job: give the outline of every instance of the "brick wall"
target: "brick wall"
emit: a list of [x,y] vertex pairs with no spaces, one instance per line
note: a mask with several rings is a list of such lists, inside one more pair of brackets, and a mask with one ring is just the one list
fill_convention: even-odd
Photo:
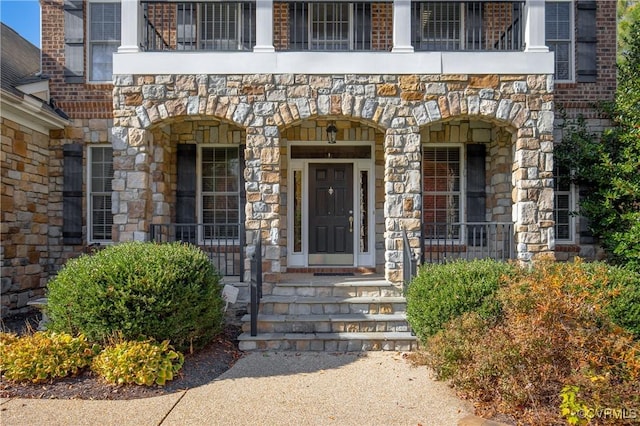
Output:
[[[42,72],[50,77],[50,89],[52,98],[56,100],[58,106],[72,118],[111,118],[113,106],[112,101],[112,84],[97,84],[81,83],[71,84],[65,83],[64,77],[65,57],[63,0],[41,0],[42,24]],[[87,63],[88,59],[85,52],[85,76],[88,75]],[[88,5],[85,1],[84,13],[86,18]],[[85,44],[88,39],[88,35],[85,28]]]
[[582,114],[587,118],[597,118],[598,114],[593,105],[599,102],[613,99],[616,87],[616,1],[598,1],[596,17],[597,23],[597,83],[572,83],[568,84],[558,83],[555,88],[555,98],[556,106],[564,108],[570,118]]

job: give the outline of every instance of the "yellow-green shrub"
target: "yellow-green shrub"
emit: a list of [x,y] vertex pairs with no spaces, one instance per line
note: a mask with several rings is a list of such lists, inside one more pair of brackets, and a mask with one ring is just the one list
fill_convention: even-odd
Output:
[[29,381],[36,383],[75,374],[83,368],[90,365],[92,359],[99,351],[99,346],[89,343],[83,335],[75,337],[65,333],[43,332],[38,332],[21,337],[5,333],[0,333],[0,371],[5,379],[12,381]]
[[163,385],[174,378],[174,374],[180,370],[184,362],[184,357],[180,352],[173,350],[168,341],[157,343],[149,341],[124,341],[105,348],[93,361],[92,370],[101,376],[109,383],[122,384],[133,384],[150,386],[154,384]]

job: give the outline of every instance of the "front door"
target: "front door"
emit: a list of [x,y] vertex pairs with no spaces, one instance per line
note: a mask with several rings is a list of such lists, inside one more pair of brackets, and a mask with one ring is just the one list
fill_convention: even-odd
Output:
[[353,163],[335,163],[329,164],[309,163],[309,265],[354,265],[353,242],[354,213],[353,200]]

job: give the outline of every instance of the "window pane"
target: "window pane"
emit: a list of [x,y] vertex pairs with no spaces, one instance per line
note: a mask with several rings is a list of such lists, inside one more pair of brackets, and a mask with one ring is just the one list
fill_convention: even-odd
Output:
[[[240,223],[240,202],[239,198],[240,168],[239,149],[235,147],[204,147],[201,151],[201,185],[202,191],[201,199],[202,211],[202,223],[207,224],[213,224],[217,226],[205,228],[205,238],[237,237],[237,227],[223,225]],[[230,231],[234,235],[229,235]]]
[[89,218],[90,216],[89,237],[89,241],[110,241],[112,237],[111,230],[112,232],[113,217],[111,209],[112,200],[111,195],[112,190],[113,168],[113,151],[111,147],[90,147],[91,165],[90,181],[88,185],[89,191],[90,209]]
[[442,147],[432,148],[424,148],[423,157],[423,185],[424,189],[423,200],[423,218],[425,223],[442,224],[442,227],[433,225],[430,232],[436,232],[438,238],[451,238],[451,227],[446,225],[460,222],[460,149],[456,147]]

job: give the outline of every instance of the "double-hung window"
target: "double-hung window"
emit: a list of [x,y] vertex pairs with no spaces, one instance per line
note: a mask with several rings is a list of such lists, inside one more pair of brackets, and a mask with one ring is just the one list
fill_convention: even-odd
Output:
[[209,3],[178,3],[177,8],[177,50],[216,50],[220,51],[251,50],[255,42],[255,6],[253,2],[213,2]]
[[112,227],[113,223],[112,206],[113,153],[113,149],[109,146],[91,146],[88,151],[89,155],[88,162],[89,167],[88,174],[89,178],[88,187],[88,238],[90,243],[102,242],[110,242],[112,239]]
[[574,215],[573,217],[575,192],[574,185],[571,183],[569,170],[565,167],[555,166],[554,193],[555,194],[554,205],[555,237],[558,242],[572,242],[574,239]]
[[555,55],[555,79],[561,81],[569,81],[573,79],[573,48],[572,44],[573,24],[573,3],[570,1],[547,1],[545,11],[545,22],[546,42],[548,47]]
[[372,50],[371,3],[358,3],[336,2],[328,3],[320,2],[302,3],[294,2],[289,5],[290,34],[289,39],[289,50],[298,50],[331,51]]
[[433,238],[450,239],[455,239],[459,238],[461,215],[461,198],[462,194],[461,183],[461,146],[443,146],[441,147],[424,147],[423,152],[423,218],[425,225],[429,228],[424,231]]
[[239,238],[237,226],[240,220],[240,166],[239,147],[202,147],[200,159],[201,167],[201,219],[204,226],[204,239],[229,238]]
[[120,45],[121,35],[121,6],[120,2],[91,2],[89,10],[89,50],[88,54],[90,63],[89,78],[90,81],[111,81],[113,68],[113,53],[115,53]]

